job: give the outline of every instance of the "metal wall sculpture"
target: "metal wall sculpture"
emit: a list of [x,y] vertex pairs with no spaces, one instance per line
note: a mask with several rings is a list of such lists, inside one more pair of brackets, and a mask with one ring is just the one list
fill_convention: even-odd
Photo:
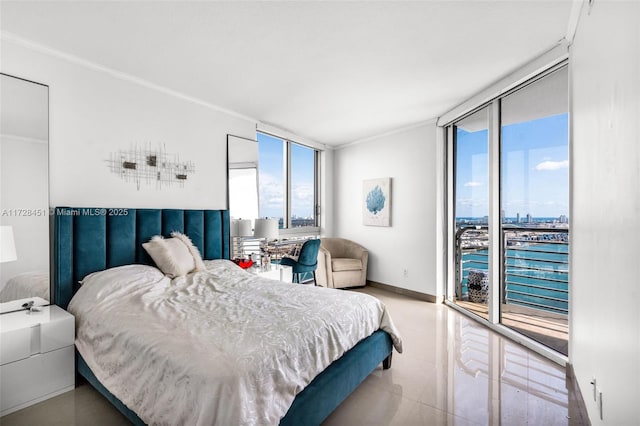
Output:
[[178,185],[183,188],[190,175],[195,174],[195,164],[191,161],[180,161],[179,154],[168,154],[164,145],[160,145],[156,148],[135,146],[128,150],[122,150],[112,153],[108,161],[110,169],[113,173],[117,174],[126,182],[135,183],[139,191],[142,184],[160,189],[166,186]]

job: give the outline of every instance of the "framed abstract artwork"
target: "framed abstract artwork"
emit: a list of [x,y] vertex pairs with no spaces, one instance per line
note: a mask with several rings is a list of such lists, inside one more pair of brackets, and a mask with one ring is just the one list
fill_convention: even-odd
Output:
[[364,180],[363,185],[363,198],[362,202],[363,214],[363,224],[370,226],[382,226],[387,227],[391,226],[391,177]]

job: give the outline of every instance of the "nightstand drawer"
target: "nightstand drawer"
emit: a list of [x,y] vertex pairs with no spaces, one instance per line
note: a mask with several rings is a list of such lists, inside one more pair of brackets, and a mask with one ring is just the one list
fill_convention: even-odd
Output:
[[75,380],[75,349],[74,345],[75,329],[75,318],[70,314],[54,304],[35,312],[23,311],[0,314],[0,415],[4,415],[64,392],[73,389]]
[[75,333],[75,318],[68,313],[67,316],[58,318],[54,321],[40,324],[40,349],[39,353],[43,353],[62,348],[67,346],[74,345]]
[[69,346],[64,348],[42,354],[35,355],[21,360],[0,366],[0,381],[2,385],[0,389],[0,415],[4,415],[56,395],[73,389],[75,385],[75,374],[74,370],[75,364],[75,346]]
[[[29,357],[31,355],[32,337],[32,327],[19,329],[3,332],[0,334],[0,365],[12,362]],[[39,327],[35,326],[36,330],[39,336]]]
[[0,315],[0,365],[27,358],[33,355],[48,352],[75,344],[74,343],[75,324],[73,316],[56,306],[46,306],[39,312],[19,311]]

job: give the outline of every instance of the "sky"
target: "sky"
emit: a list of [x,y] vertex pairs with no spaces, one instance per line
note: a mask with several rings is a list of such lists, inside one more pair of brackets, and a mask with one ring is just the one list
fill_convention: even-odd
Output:
[[[284,173],[284,144],[283,140],[266,134],[258,133],[257,137],[259,144],[259,183],[260,193],[259,208],[261,217],[279,218],[283,217],[285,196]],[[292,210],[292,216],[301,217],[313,217],[314,197],[314,150],[297,144],[292,144],[291,154]]]
[[[529,214],[535,217],[558,217],[569,213],[568,113],[507,125],[502,128],[501,143],[501,208],[507,217],[515,217],[518,212],[522,218]],[[488,215],[488,134],[486,129],[472,132],[458,128],[456,152],[456,217],[482,217]]]

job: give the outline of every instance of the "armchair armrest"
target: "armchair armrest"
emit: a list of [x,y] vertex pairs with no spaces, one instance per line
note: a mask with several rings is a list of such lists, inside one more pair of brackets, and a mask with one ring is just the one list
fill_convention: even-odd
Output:
[[368,267],[368,250],[367,250],[363,248],[362,257],[361,256],[363,269],[362,270],[361,281],[365,286],[366,284],[366,278]]
[[333,287],[333,281],[331,264],[331,256],[330,252],[321,246],[319,250],[318,259],[318,265],[316,273],[316,283],[321,286],[328,287]]

